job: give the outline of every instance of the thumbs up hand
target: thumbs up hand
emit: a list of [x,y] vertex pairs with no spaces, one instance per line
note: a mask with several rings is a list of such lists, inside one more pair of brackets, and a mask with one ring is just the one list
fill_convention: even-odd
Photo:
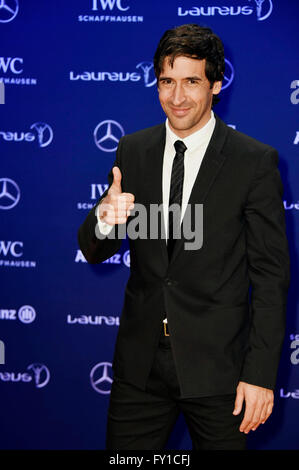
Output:
[[117,194],[117,193],[121,194],[122,192],[121,183],[122,175],[120,169],[116,166],[114,166],[112,170],[113,174],[113,182],[110,188],[109,189],[108,194],[111,193]]
[[102,221],[110,225],[121,224],[126,222],[130,214],[130,209],[133,209],[134,205],[135,196],[133,194],[129,193],[122,192],[121,182],[122,176],[120,169],[115,165],[112,170],[113,174],[113,182],[108,191],[107,195],[101,202],[99,206],[99,216]]

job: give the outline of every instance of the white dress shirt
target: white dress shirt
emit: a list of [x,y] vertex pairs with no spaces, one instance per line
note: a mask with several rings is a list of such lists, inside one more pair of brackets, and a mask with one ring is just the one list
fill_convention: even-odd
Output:
[[[163,206],[166,238],[168,238],[168,211],[172,165],[175,155],[175,150],[174,145],[175,141],[179,140],[183,141],[187,148],[184,158],[184,177],[182,197],[181,221],[182,221],[195,180],[208,145],[215,127],[216,120],[213,111],[211,111],[211,116],[208,122],[202,128],[185,138],[181,138],[172,131],[169,126],[168,119],[166,119],[166,139],[163,162],[162,190],[163,198]],[[99,230],[106,235],[112,230],[113,226],[105,223],[99,217],[97,211]]]

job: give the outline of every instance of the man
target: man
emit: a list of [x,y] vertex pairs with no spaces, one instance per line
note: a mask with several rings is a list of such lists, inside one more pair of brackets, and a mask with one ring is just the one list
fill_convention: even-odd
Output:
[[[165,123],[125,136],[120,140],[114,165],[108,176],[110,186],[79,229],[79,245],[89,263],[99,263],[113,255],[120,247],[123,236],[121,230],[134,220],[134,207],[142,205],[149,213],[152,205],[164,205],[158,237],[130,237],[131,274],[127,284],[113,361],[114,379],[111,392],[107,428],[107,449],[163,449],[179,413],[183,412],[195,449],[246,449],[246,435],[268,419],[273,409],[273,392],[284,334],[286,300],[289,281],[289,261],[282,200],[282,185],[277,165],[278,157],[275,149],[228,127],[211,109],[219,94],[224,73],[224,54],[221,40],[209,29],[192,23],[166,31],[160,41],[154,59],[160,103],[167,117]],[[196,239],[202,231],[202,243],[194,249],[188,247],[184,231],[187,221],[187,213]],[[169,210],[176,204],[180,209],[180,220]],[[148,221],[152,218],[147,217],[143,223],[149,235]],[[202,206],[202,223],[198,224],[200,213],[197,208]],[[181,221],[181,239],[176,235]]]

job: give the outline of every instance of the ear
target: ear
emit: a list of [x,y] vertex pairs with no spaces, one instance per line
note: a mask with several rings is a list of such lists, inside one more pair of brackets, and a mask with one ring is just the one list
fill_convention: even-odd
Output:
[[217,95],[218,94],[220,93],[222,85],[222,81],[218,81],[214,82],[212,90],[213,90],[213,94]]

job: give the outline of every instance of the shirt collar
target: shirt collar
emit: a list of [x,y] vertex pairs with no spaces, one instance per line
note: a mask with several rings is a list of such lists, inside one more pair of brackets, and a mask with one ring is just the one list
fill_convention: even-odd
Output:
[[195,132],[185,138],[181,138],[174,133],[171,129],[169,125],[168,118],[166,120],[166,145],[170,146],[173,150],[173,146],[175,141],[179,140],[183,141],[189,151],[193,151],[197,147],[198,147],[208,139],[210,138],[213,132],[215,125],[216,120],[213,112],[211,109],[211,116],[209,120],[202,128]]

